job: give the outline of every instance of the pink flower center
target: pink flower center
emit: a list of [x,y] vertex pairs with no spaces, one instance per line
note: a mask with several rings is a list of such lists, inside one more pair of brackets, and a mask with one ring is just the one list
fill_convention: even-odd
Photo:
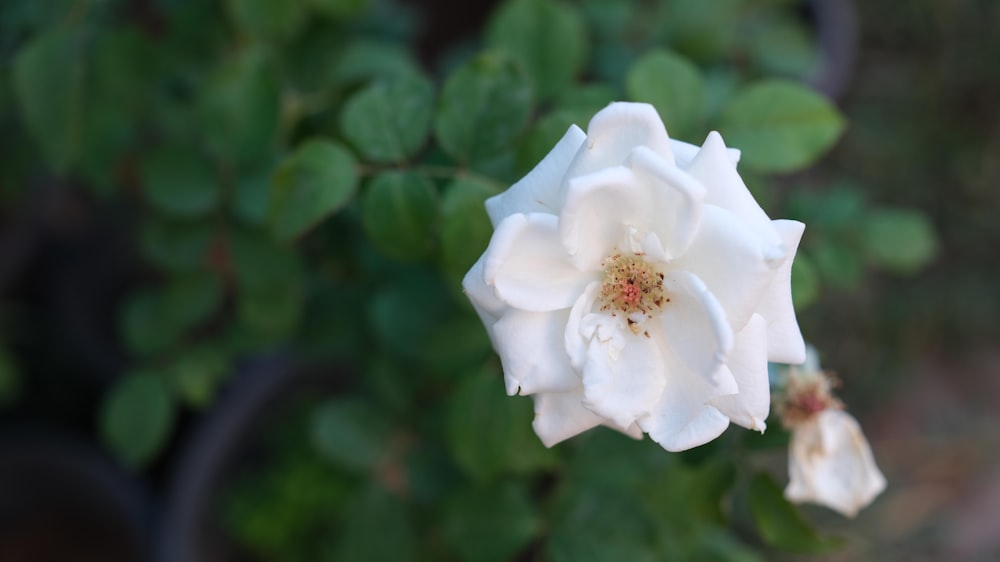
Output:
[[640,333],[639,324],[662,310],[663,306],[670,301],[664,290],[663,283],[664,275],[639,255],[626,255],[616,254],[605,259],[603,265],[605,274],[600,293],[601,311],[610,312],[612,316],[623,314],[633,332]]

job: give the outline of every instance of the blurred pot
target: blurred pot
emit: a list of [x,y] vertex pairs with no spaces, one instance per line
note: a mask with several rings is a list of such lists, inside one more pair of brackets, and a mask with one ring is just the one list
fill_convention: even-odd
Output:
[[152,511],[145,491],[136,480],[124,472],[98,449],[73,437],[41,429],[17,429],[0,434],[0,560],[7,562],[113,561],[118,562],[141,562],[152,560],[149,548],[151,535]]

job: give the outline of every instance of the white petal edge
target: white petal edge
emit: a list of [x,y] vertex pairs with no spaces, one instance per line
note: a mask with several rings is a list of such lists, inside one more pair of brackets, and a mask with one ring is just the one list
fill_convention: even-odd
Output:
[[[670,139],[670,144],[677,166],[682,169],[686,169],[696,156],[701,147],[697,145],[673,139]],[[727,150],[728,157],[734,166],[738,164],[741,157],[741,150],[729,147]]]
[[542,213],[515,214],[503,219],[496,229],[485,253],[484,280],[486,284],[493,287],[499,300],[515,308],[532,311],[543,312],[571,307],[586,286],[596,274],[587,275],[572,266],[558,236],[558,219],[553,215]]
[[665,274],[664,288],[670,301],[663,307],[660,317],[666,344],[687,368],[699,373],[707,381],[715,381],[720,366],[724,364],[733,344],[733,333],[723,307],[697,276],[685,271],[670,271]]
[[550,447],[562,441],[602,424],[605,420],[582,405],[582,391],[578,390],[573,392],[563,393],[544,393],[534,395],[535,415],[532,425],[535,432],[546,447]]
[[484,256],[481,256],[465,275],[462,282],[463,289],[481,320],[486,328],[493,343],[492,325],[500,319],[509,308],[496,296],[492,288],[485,283],[483,272],[484,266]]
[[738,394],[721,396],[711,400],[710,404],[714,406],[734,423],[749,429],[761,432],[765,432],[770,403],[770,388],[768,374],[766,323],[762,316],[754,314],[743,330],[736,335],[734,346],[723,369],[727,369],[735,379],[738,389]]
[[771,244],[761,238],[732,212],[714,205],[704,205],[701,224],[687,252],[672,263],[673,267],[692,273],[701,279],[726,311],[727,317],[734,331],[741,330],[757,308],[785,258],[784,246],[780,244]]
[[516,213],[543,212],[558,214],[562,199],[562,186],[567,169],[580,149],[586,141],[586,135],[577,125],[572,125],[549,153],[525,176],[505,191],[486,200],[485,206],[494,228],[506,217]]
[[794,311],[791,289],[791,273],[794,258],[805,227],[801,222],[789,220],[776,220],[772,223],[782,239],[786,256],[784,261],[778,268],[772,281],[763,294],[757,310],[767,321],[768,361],[789,364],[799,364],[806,360],[806,346]]
[[508,396],[519,393],[523,395],[548,392],[566,392],[579,388],[580,378],[572,368],[564,346],[564,337],[569,311],[533,312],[511,309],[493,327],[496,349],[502,364]]
[[648,147],[672,165],[674,160],[668,134],[660,117],[653,106],[644,103],[614,102],[597,113],[590,121],[587,132],[587,142],[580,150],[567,172],[567,177],[576,177],[594,172],[602,169],[621,165],[634,147],[641,146]]
[[588,345],[586,361],[582,373],[584,392],[584,405],[591,410],[622,428],[628,428],[639,418],[649,414],[653,405],[657,402],[664,387],[664,365],[660,350],[651,338],[631,333],[620,318],[608,318],[604,328],[614,329],[620,339],[605,340],[599,335],[594,337]]
[[707,190],[706,203],[718,206],[729,210],[738,216],[760,235],[765,241],[774,244],[781,242],[771,226],[768,216],[756,201],[744,183],[731,159],[721,136],[718,132],[712,131],[705,140],[701,149],[685,170],[704,184]]

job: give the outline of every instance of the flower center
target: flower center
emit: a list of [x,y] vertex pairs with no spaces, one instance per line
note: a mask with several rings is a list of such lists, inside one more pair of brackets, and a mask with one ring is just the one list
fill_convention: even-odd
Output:
[[647,262],[639,255],[626,255],[616,254],[605,259],[603,263],[605,275],[600,294],[601,311],[610,312],[613,317],[620,313],[624,315],[633,333],[640,333],[641,323],[660,311],[664,305],[670,301],[663,288],[664,275]]

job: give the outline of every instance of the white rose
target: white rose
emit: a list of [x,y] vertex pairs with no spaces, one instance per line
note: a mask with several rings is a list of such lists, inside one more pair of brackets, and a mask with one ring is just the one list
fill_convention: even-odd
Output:
[[786,498],[794,502],[809,502],[824,505],[839,512],[848,517],[854,517],[859,510],[869,504],[886,487],[886,480],[876,465],[870,448],[857,422],[850,414],[838,409],[827,409],[817,414],[807,421],[797,424],[793,430],[789,458],[789,483],[785,490]]
[[503,364],[507,393],[534,395],[536,414],[533,427],[547,447],[602,423],[637,437],[644,431],[665,448],[674,452],[706,443],[721,434],[730,422],[762,431],[770,406],[767,361],[798,363],[805,359],[804,343],[795,318],[790,293],[790,268],[804,225],[794,221],[768,219],[735,170],[739,152],[727,149],[719,133],[711,133],[701,148],[670,140],[656,111],[648,104],[613,103],[593,117],[586,134],[573,125],[549,154],[523,179],[485,204],[495,230],[487,250],[465,277],[463,285],[486,327]]

